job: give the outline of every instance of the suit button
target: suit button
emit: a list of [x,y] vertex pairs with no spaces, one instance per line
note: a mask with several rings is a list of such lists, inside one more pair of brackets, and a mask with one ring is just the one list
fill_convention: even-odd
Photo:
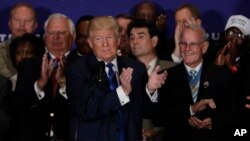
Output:
[[50,113],[50,117],[54,117],[54,113],[52,113],[54,112]]

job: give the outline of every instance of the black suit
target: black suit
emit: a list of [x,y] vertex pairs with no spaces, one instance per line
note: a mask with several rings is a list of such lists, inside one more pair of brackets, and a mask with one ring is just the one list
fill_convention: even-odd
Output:
[[[34,58],[24,61],[20,66],[18,73],[17,83],[13,101],[13,106],[15,117],[16,131],[14,135],[15,136],[14,140],[33,141],[44,141],[49,140],[48,137],[52,124],[54,132],[59,140],[60,139],[67,140],[68,136],[68,124],[69,126],[68,115],[69,106],[67,99],[65,98],[57,91],[57,94],[55,98],[52,97],[52,80],[49,80],[45,86],[44,90],[45,96],[40,100],[39,100],[34,88],[34,84],[40,78],[41,70],[42,58]],[[55,114],[51,117],[51,113]]]
[[[75,134],[76,126],[79,126],[78,133],[78,140],[85,141],[119,141],[119,125],[118,110],[123,108],[125,120],[125,141],[137,141],[141,140],[142,132],[142,95],[145,94],[145,83],[147,78],[147,74],[145,66],[141,63],[132,59],[123,57],[117,57],[117,62],[119,73],[121,73],[123,68],[129,67],[133,68],[132,83],[132,91],[129,96],[130,102],[121,107],[116,91],[110,91],[109,86],[108,78],[105,71],[101,71],[101,82],[98,81],[100,76],[100,70],[97,59],[93,54],[89,54],[70,64],[67,68],[66,74],[67,80],[67,93],[68,93],[72,108],[71,109],[72,123],[71,130],[74,137]],[[79,119],[82,122],[78,123]]]
[[194,104],[191,93],[188,80],[188,75],[185,67],[183,63],[182,63],[168,70],[168,77],[165,84],[159,91],[159,105],[160,113],[165,115],[161,121],[163,122],[160,124],[166,126],[166,140],[176,140],[184,138],[189,141],[194,140],[214,140],[222,137],[226,132],[229,136],[233,136],[233,133],[225,131],[229,131],[233,130],[237,121],[237,115],[236,113],[237,103],[233,94],[230,88],[232,88],[230,84],[231,81],[229,76],[229,72],[220,67],[213,65],[209,66],[203,63],[201,74],[199,89],[197,98],[197,102],[202,99],[211,98],[213,99],[217,106],[215,110],[209,109],[202,112],[198,112],[194,115],[198,117],[198,118],[203,119],[209,116],[212,120],[212,129],[198,129],[194,128],[189,125],[188,120],[190,117],[190,105]]
[[237,62],[238,67],[238,71],[236,73],[232,74],[234,79],[234,85],[236,89],[236,92],[238,96],[240,104],[239,114],[240,116],[240,124],[239,128],[242,129],[247,129],[248,131],[247,135],[249,140],[250,135],[249,130],[250,132],[250,109],[247,109],[245,106],[246,103],[250,104],[250,100],[246,100],[246,96],[249,96],[250,94],[250,52],[243,54]]
[[7,135],[8,132],[10,127],[10,107],[11,89],[11,82],[7,78],[0,76],[0,140],[2,141],[6,141],[9,137]]

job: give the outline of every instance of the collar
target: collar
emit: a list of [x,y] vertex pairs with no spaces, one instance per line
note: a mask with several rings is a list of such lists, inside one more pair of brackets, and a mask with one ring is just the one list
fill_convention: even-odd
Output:
[[[110,62],[103,62],[105,63],[105,67],[108,63],[112,63],[114,66],[113,67],[114,71],[117,71],[118,73],[118,66],[117,61],[117,57],[116,57]],[[97,58],[98,61],[103,61],[99,58]]]
[[[47,52],[52,59],[53,59],[57,58],[52,54],[49,52]],[[69,51],[65,53],[64,56],[67,57],[69,55],[70,51]]]
[[184,65],[188,73],[191,69],[193,70],[196,70],[198,73],[201,67],[203,62],[202,62],[194,68],[192,68],[185,64]]
[[157,61],[158,58],[156,57],[150,61],[147,65],[149,68],[147,68],[148,75],[150,75],[154,69],[156,65]]

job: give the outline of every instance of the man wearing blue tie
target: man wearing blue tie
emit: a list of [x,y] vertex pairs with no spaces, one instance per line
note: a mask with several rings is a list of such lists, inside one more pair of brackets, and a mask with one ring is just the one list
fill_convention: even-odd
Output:
[[229,72],[221,67],[204,63],[203,58],[203,54],[205,54],[208,48],[208,42],[206,39],[206,32],[201,26],[195,25],[187,25],[180,34],[181,36],[179,44],[181,57],[183,58],[183,62],[168,70],[168,77],[165,83],[159,91],[159,99],[158,103],[159,105],[158,109],[160,110],[159,114],[168,116],[157,116],[162,117],[161,122],[162,126],[165,126],[166,134],[165,133],[166,140],[180,140],[184,138],[189,141],[201,141],[226,140],[233,135],[234,128],[237,122],[237,114],[236,110],[237,106],[235,96],[232,90],[231,81]]
[[93,52],[69,64],[66,69],[67,87],[67,91],[69,94],[69,98],[71,105],[71,136],[72,140],[83,141],[140,141],[142,138],[142,111],[144,107],[142,107],[142,98],[145,93],[146,95],[146,89],[148,93],[152,93],[164,83],[166,78],[165,74],[158,74],[159,68],[155,69],[150,78],[146,87],[146,83],[148,78],[146,69],[144,64],[132,59],[125,57],[120,57],[116,55],[120,40],[119,33],[119,27],[114,18],[110,16],[100,16],[91,20],[88,33],[88,41]]

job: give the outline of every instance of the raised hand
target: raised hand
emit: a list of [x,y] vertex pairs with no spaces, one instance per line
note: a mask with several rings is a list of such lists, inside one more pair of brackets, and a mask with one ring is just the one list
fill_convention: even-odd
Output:
[[159,88],[164,84],[167,77],[167,71],[162,72],[164,73],[159,73],[160,71],[160,66],[157,66],[150,75],[147,85],[147,89],[148,89],[150,93],[152,93],[157,89]]
[[[246,104],[245,107],[249,109],[250,109],[250,104]],[[250,100],[250,96],[247,96],[246,98],[249,102]]]
[[212,122],[211,118],[205,118],[204,120],[200,120],[200,119],[194,116],[190,117],[188,121],[190,126],[195,127],[199,129],[205,129],[203,128],[207,129],[211,129],[212,127]]
[[126,95],[129,95],[130,94],[132,90],[132,86],[131,84],[133,69],[129,67],[128,68],[124,68],[122,69],[122,73],[120,74],[120,78],[121,86]]
[[156,22],[156,26],[159,31],[159,32],[164,33],[166,28],[166,15],[162,14],[161,14],[157,17]]
[[49,60],[47,54],[48,53],[45,53],[42,59],[42,61],[41,72],[40,77],[37,82],[38,87],[39,87],[42,91],[44,87],[48,81],[51,75],[53,70],[52,67],[52,60]]

